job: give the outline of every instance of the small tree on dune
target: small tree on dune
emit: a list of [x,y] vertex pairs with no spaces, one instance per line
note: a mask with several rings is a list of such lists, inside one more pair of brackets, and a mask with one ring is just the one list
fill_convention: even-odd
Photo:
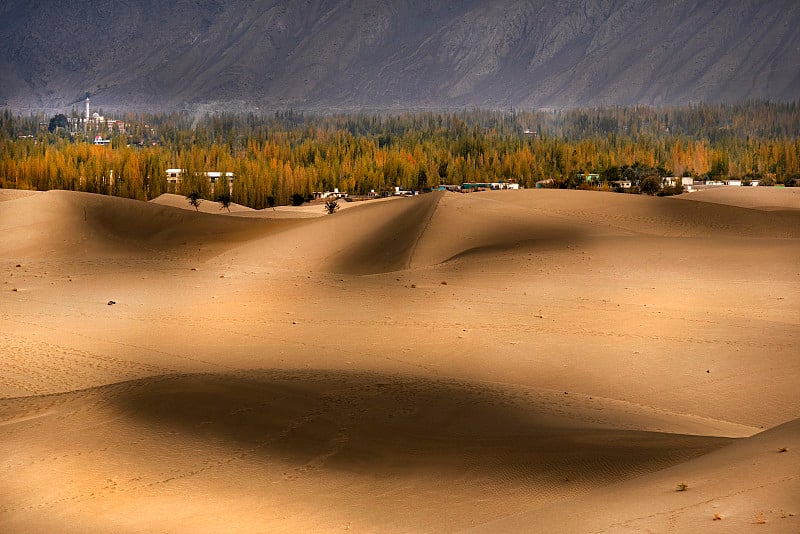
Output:
[[199,206],[202,201],[200,195],[197,191],[193,191],[186,195],[188,201],[194,208],[195,206],[196,211],[199,211]]
[[328,199],[325,203],[325,210],[328,214],[332,214],[336,212],[339,208],[338,201],[335,199]]
[[217,200],[221,205],[220,209],[226,209],[230,214],[231,195],[227,193],[222,194],[218,195]]

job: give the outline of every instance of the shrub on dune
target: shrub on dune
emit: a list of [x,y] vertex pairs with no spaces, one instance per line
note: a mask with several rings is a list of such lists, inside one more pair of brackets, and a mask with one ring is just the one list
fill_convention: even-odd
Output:
[[193,191],[186,196],[189,203],[194,207],[195,207],[196,211],[199,211],[199,206],[202,201],[199,192]]
[[226,209],[230,214],[230,205],[232,200],[230,194],[225,193],[221,194],[217,198],[217,202],[219,202],[221,206],[220,209]]
[[331,214],[335,213],[339,208],[339,206],[337,200],[333,199],[328,199],[325,203],[325,209],[326,213]]

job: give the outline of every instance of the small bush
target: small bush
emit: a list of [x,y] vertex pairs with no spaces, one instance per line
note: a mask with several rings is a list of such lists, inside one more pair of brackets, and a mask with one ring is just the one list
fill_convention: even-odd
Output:
[[305,199],[302,194],[296,193],[291,196],[291,202],[293,206],[300,206],[305,203]]
[[325,210],[328,214],[332,214],[336,212],[339,208],[339,207],[338,203],[336,199],[328,199],[325,203]]
[[218,195],[217,200],[221,205],[220,209],[226,209],[230,214],[231,195],[227,193]]
[[683,188],[682,184],[675,184],[677,185],[664,187],[656,194],[659,196],[667,196],[678,195],[683,193]]
[[682,492],[683,491],[687,491],[688,489],[688,485],[685,483],[678,483],[676,487],[676,491]]
[[193,191],[187,195],[186,194],[186,198],[191,206],[195,207],[196,211],[199,211],[199,206],[202,201],[200,195],[197,191]]

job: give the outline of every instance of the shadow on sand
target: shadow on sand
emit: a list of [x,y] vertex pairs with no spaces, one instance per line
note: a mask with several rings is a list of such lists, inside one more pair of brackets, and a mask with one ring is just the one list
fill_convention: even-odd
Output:
[[559,415],[559,405],[551,400],[528,399],[480,384],[349,372],[305,371],[256,371],[235,375],[183,375],[165,376],[108,386],[115,407],[128,417],[139,420],[162,436],[169,430],[203,443],[249,451],[256,457],[273,458],[299,466],[311,464],[366,474],[393,474],[423,469],[434,472],[467,473],[469,477],[503,477],[507,479],[588,480],[609,482],[662,468],[699,456],[730,443],[730,439],[602,428],[598,426]]

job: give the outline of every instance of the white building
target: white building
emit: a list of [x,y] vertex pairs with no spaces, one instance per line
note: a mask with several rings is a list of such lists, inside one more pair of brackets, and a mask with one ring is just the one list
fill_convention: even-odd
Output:
[[461,191],[464,192],[489,190],[519,190],[519,184],[515,182],[466,182],[461,184]]
[[214,194],[216,185],[219,182],[225,183],[225,178],[227,178],[228,194],[232,196],[233,188],[233,184],[234,174],[230,172],[209,171],[204,173],[209,179],[211,186],[211,191],[212,195]]
[[181,175],[183,171],[182,169],[166,169],[167,179],[168,185],[176,192],[181,182]]
[[[216,184],[221,181],[227,178],[228,188],[229,194],[232,194],[233,187],[234,173],[230,172],[212,171],[208,171],[201,173],[205,176],[208,177],[211,188],[211,194],[214,195]],[[178,191],[182,180],[183,169],[175,168],[166,169],[167,182],[171,190]]]
[[314,199],[318,199],[335,198],[337,199],[342,198],[346,198],[350,195],[345,192],[340,192],[338,188],[334,188],[334,191],[320,192],[313,192]]

